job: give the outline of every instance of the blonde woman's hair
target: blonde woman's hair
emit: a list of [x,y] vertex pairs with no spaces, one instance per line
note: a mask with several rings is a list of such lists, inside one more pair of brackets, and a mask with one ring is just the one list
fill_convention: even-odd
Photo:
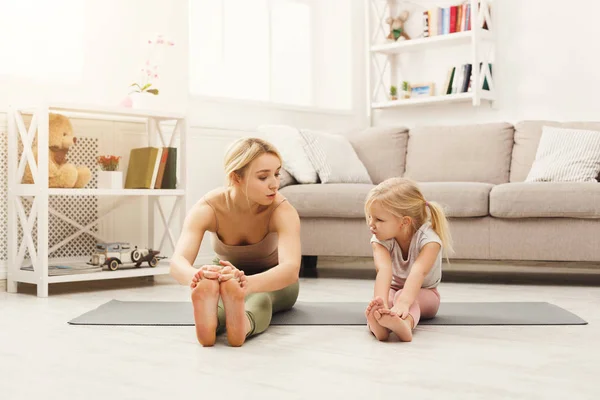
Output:
[[249,167],[252,162],[260,156],[264,154],[273,154],[281,161],[282,157],[276,148],[270,143],[262,139],[253,137],[247,137],[238,139],[230,145],[226,152],[224,162],[224,170],[228,182],[228,186],[233,186],[233,179],[232,174],[234,173],[240,177],[246,176]]
[[448,222],[443,208],[437,203],[426,200],[415,182],[407,178],[394,177],[386,180],[378,185],[369,192],[366,200],[364,209],[368,224],[369,222],[370,208],[374,202],[378,202],[384,209],[399,218],[406,216],[410,217],[413,222],[413,226],[415,230],[419,229],[425,222],[431,221],[432,228],[441,239],[446,257],[453,252],[452,243]]

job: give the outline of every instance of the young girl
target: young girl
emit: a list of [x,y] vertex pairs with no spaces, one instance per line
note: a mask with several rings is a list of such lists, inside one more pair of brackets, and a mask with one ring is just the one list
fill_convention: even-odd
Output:
[[374,291],[374,297],[366,309],[366,315],[370,331],[381,341],[387,340],[391,331],[395,333],[401,341],[411,341],[413,331],[421,318],[426,319],[436,316],[440,302],[440,296],[436,288],[441,281],[442,248],[448,253],[452,251],[450,234],[446,217],[441,207],[435,203],[426,201],[415,182],[405,178],[391,178],[378,185],[369,192],[365,205],[365,213],[372,235],[371,242],[377,274]]

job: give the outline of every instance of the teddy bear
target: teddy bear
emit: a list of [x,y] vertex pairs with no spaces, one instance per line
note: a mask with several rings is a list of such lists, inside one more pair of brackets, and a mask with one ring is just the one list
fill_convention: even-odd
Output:
[[387,17],[386,23],[390,25],[390,32],[386,39],[396,41],[402,36],[405,40],[410,40],[409,35],[405,32],[404,24],[408,19],[409,14],[408,11],[403,11],[400,15],[395,18],[391,17]]
[[[75,165],[67,162],[67,154],[71,146],[77,143],[70,120],[65,115],[49,113],[49,154],[48,158],[49,178],[49,187],[54,188],[82,188],[86,186],[91,179],[91,172],[88,167]],[[34,183],[34,179],[28,166],[27,164],[23,178],[23,183],[28,184]],[[32,151],[37,163],[37,132],[32,145]]]

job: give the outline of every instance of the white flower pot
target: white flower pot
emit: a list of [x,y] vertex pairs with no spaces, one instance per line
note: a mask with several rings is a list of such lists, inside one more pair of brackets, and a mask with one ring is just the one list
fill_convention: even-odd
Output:
[[158,108],[158,96],[150,93],[145,93],[135,92],[129,95],[132,101],[132,108],[138,109],[151,110]]
[[98,171],[98,189],[123,189],[123,171]]

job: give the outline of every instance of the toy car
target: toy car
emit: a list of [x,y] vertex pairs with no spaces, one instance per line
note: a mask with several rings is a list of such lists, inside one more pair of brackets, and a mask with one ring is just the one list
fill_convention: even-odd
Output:
[[122,265],[140,267],[143,262],[147,262],[150,267],[157,267],[159,259],[166,258],[156,256],[161,252],[150,249],[140,248],[136,246],[132,248],[131,244],[126,242],[113,242],[111,243],[97,243],[95,251],[92,255],[90,261],[86,264],[93,265],[107,265],[110,270],[115,271]]

